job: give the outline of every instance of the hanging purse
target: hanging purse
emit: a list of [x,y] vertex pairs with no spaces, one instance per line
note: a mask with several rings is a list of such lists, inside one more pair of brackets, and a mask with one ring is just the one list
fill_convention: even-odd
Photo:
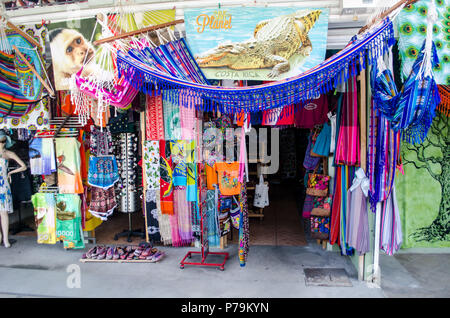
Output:
[[330,226],[330,217],[327,217],[311,215],[310,217],[311,231],[311,238],[316,239],[325,240],[329,238]]
[[328,193],[328,183],[330,179],[329,175],[323,174],[316,174],[317,170],[318,166],[317,166],[314,171],[314,172],[309,174],[308,179],[307,185],[306,194],[313,196],[320,196],[318,197],[326,196]]
[[316,216],[329,217],[330,215],[331,209],[332,197],[331,196],[328,196],[324,197],[314,197],[313,200],[313,207],[311,211],[311,216]]
[[255,189],[254,204],[253,202],[254,207],[261,208],[263,208],[269,205],[269,193],[268,195],[269,189],[268,185],[264,180],[262,174],[260,174],[259,183],[260,184],[256,184]]

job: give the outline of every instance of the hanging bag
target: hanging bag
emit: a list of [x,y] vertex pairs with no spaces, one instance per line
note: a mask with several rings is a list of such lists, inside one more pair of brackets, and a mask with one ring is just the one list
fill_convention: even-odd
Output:
[[269,193],[269,188],[267,182],[264,182],[264,179],[261,173],[259,179],[259,184],[256,184],[255,188],[254,205],[253,203],[254,206],[259,208],[263,208],[269,205],[269,196],[268,191]]
[[313,207],[311,211],[311,215],[317,216],[328,217],[330,216],[332,199],[332,196],[327,196],[325,197],[314,197],[313,200]]
[[[306,194],[313,196],[318,196],[320,197],[327,196],[328,192],[328,183],[330,179],[330,177],[326,174],[318,174],[316,173],[319,165],[314,169],[313,173],[309,173],[307,185]],[[325,159],[324,161],[324,167],[326,164]]]
[[310,217],[311,231],[311,238],[316,239],[325,240],[329,238],[330,226],[330,217],[319,216],[313,215],[312,212]]

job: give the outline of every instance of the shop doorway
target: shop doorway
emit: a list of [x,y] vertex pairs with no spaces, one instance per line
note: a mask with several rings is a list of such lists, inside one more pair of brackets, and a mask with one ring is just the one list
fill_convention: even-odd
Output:
[[[253,170],[256,170],[255,165],[249,164],[250,183],[247,190],[249,209],[249,215],[256,215],[249,218],[250,226],[250,245],[293,246],[306,246],[308,235],[307,231],[309,225],[302,217],[302,213],[305,195],[304,181],[305,171],[303,167],[303,161],[308,141],[309,130],[293,128],[280,129],[280,165],[277,173],[264,176],[269,185],[269,198],[270,202],[269,206],[263,209],[261,217],[255,216],[259,213],[252,213],[259,209],[252,207],[253,197],[254,190],[250,190],[258,180],[256,175]],[[239,231],[233,228],[232,233],[229,237],[232,243],[238,243],[239,239]]]

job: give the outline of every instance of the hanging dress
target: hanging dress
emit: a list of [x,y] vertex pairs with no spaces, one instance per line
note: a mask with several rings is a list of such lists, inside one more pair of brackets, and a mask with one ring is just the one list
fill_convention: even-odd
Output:
[[13,213],[13,208],[12,195],[10,185],[8,179],[8,163],[7,159],[3,158],[0,158],[0,211],[6,211],[10,214],[11,213]]

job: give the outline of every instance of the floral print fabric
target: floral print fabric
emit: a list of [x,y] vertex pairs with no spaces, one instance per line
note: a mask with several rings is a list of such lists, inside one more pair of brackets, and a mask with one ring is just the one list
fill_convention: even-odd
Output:
[[159,140],[148,140],[144,142],[144,148],[143,159],[145,170],[146,185],[147,189],[158,189],[160,185],[160,155]]

